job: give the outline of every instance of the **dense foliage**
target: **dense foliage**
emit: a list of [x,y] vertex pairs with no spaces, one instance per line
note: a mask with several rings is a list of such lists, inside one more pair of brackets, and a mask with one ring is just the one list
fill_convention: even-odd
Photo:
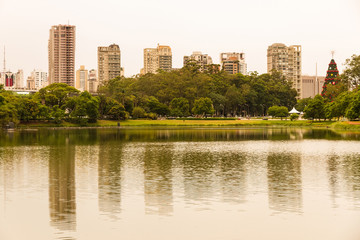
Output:
[[[11,122],[18,123],[36,120],[60,123],[65,120],[83,125],[102,119],[122,120],[130,117],[134,118],[181,117],[196,116],[203,117],[210,116],[217,117],[262,116],[269,114],[278,117],[287,117],[289,109],[296,105],[299,110],[304,112],[307,119],[328,119],[345,117],[349,119],[356,119],[360,117],[360,92],[358,87],[352,91],[347,91],[347,86],[355,86],[360,79],[359,66],[360,58],[355,55],[347,61],[348,65],[344,74],[339,76],[338,82],[342,87],[333,89],[331,102],[318,95],[313,99],[303,99],[296,102],[296,91],[280,72],[274,71],[270,74],[261,74],[253,73],[249,75],[236,74],[232,75],[214,68],[210,68],[211,71],[200,72],[196,66],[189,64],[181,69],[168,72],[160,71],[156,74],[149,74],[127,78],[116,78],[108,81],[105,85],[101,86],[97,94],[92,95],[87,92],[80,92],[74,88],[65,84],[52,84],[42,89],[34,95],[18,95],[7,90],[6,92],[0,84],[0,125],[4,126]],[[330,91],[331,86],[327,86]]]

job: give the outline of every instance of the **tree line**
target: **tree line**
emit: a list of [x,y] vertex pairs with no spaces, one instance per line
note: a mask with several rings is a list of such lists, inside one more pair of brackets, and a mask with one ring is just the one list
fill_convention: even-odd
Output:
[[100,87],[97,94],[93,95],[85,91],[81,92],[73,87],[60,83],[53,84],[41,89],[33,95],[19,95],[5,90],[0,85],[0,124],[3,126],[10,122],[18,123],[34,120],[59,122],[68,121],[84,125],[102,119],[124,120],[130,117],[135,119],[139,118],[178,117],[198,116],[203,117],[209,116],[224,117],[247,116],[266,116],[270,107],[277,106],[285,108],[289,110],[296,105],[299,111],[304,111],[306,117],[311,118],[329,119],[343,117],[354,119],[359,117],[357,102],[360,98],[358,88],[352,91],[347,90],[350,83],[354,86],[358,83],[360,74],[356,74],[360,65],[359,56],[354,55],[347,63],[348,67],[340,78],[343,87],[334,88],[336,99],[328,103],[324,98],[317,96],[313,99],[296,100],[297,92],[280,72],[274,71],[270,74],[259,74],[254,72],[249,75],[231,74],[211,68],[203,72],[199,71],[199,67],[191,62],[182,68],[168,72],[159,71],[155,74],[149,74],[127,78],[119,77],[108,81]]

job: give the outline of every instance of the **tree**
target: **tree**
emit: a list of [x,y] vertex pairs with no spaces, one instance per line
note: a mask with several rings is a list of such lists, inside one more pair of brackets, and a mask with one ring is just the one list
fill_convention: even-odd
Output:
[[303,112],[305,108],[309,102],[309,100],[310,102],[312,98],[310,96],[309,98],[305,98],[301,99],[298,100],[296,106],[295,104],[295,108],[300,112]]
[[343,74],[344,78],[348,83],[350,88],[352,89],[357,88],[360,84],[360,55],[355,55],[354,53],[350,59],[346,59],[345,63],[346,67]]
[[144,109],[140,107],[135,107],[132,112],[132,117],[136,119],[139,118],[144,118],[146,117],[146,113]]
[[86,124],[88,122],[96,122],[99,115],[99,99],[91,96],[89,92],[85,91],[78,96],[72,97],[67,100],[66,105],[65,104],[66,109],[69,113],[70,118],[72,118],[77,122],[82,124]]
[[125,110],[124,106],[120,103],[117,103],[119,104],[113,106],[108,112],[108,116],[109,115],[111,119],[118,120],[123,120],[128,118],[128,114]]
[[268,109],[268,114],[271,116],[276,117],[280,117],[282,121],[283,117],[287,117],[289,115],[287,107],[281,106],[273,106]]
[[17,111],[19,119],[20,120],[24,121],[28,121],[32,119],[36,119],[38,116],[40,112],[39,108],[39,104],[34,100],[30,98],[26,97],[24,98],[20,98],[18,102],[17,103]]
[[9,92],[3,91],[1,92],[0,93],[0,127],[4,127],[10,122],[18,123],[18,118],[16,106],[13,103],[17,100],[15,96],[11,93]]
[[192,110],[193,113],[199,115],[213,114],[214,112],[214,110],[211,99],[209,98],[201,98],[196,100],[195,101],[194,106]]
[[147,101],[147,106],[149,110],[149,112],[155,113],[159,115],[164,116],[169,114],[169,108],[164,104],[159,102],[159,100],[153,96],[151,96]]
[[346,114],[345,115],[348,119],[352,120],[356,119],[360,117],[360,91],[356,90],[352,95],[353,95],[348,107],[346,110]]
[[64,83],[54,83],[52,84],[39,90],[35,97],[39,99],[39,101],[45,104],[50,107],[52,107],[56,105],[61,108],[66,104],[68,98],[72,96],[78,95],[80,91],[79,91],[73,87],[68,85]]
[[300,116],[296,113],[294,113],[290,115],[290,120],[293,121],[297,120],[299,117]]
[[338,71],[336,62],[334,60],[332,58],[328,68],[327,73],[323,87],[323,89],[321,95],[322,96],[328,101],[332,101],[334,100],[336,96],[335,95],[337,89],[334,86],[338,84],[339,80],[337,77],[339,73]]
[[309,119],[323,119],[325,118],[325,114],[324,105],[325,107],[324,98],[320,95],[316,95],[308,104],[305,108],[304,111],[304,118]]
[[174,98],[170,103],[170,107],[171,115],[173,116],[180,117],[184,117],[189,115],[189,103],[187,99],[183,98]]

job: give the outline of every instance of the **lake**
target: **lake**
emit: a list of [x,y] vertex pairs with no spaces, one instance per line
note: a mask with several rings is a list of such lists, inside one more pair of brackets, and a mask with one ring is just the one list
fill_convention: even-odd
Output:
[[326,129],[295,128],[99,128],[95,129],[47,129],[9,132],[0,132],[0,240],[59,239],[97,240],[126,239],[140,240],[179,239],[215,240],[222,239],[246,239],[307,240],[312,239],[341,240],[360,240],[360,133],[339,133]]

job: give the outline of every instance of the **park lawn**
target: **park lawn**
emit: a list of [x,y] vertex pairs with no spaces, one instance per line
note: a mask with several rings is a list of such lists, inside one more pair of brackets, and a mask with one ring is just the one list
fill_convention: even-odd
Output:
[[334,122],[327,122],[307,121],[273,120],[133,120],[117,121],[103,120],[99,120],[96,125],[103,126],[116,126],[119,121],[121,126],[174,126],[316,126],[321,127],[328,126]]
[[[168,126],[179,127],[193,126],[198,127],[204,126],[213,127],[219,126],[240,127],[270,127],[274,126],[279,127],[309,127],[330,128],[338,130],[360,130],[360,126],[359,122],[343,122],[321,121],[317,121],[299,120],[295,121],[285,120],[200,120],[152,120],[144,119],[142,120],[125,120],[121,121],[109,120],[99,120],[95,123],[88,123],[85,127],[117,127],[119,122],[121,127],[143,127],[160,126],[164,127]],[[50,122],[39,121],[37,122],[21,123],[17,126],[20,128],[62,127],[64,128],[79,127],[84,127],[76,124],[63,121],[61,124],[57,124]]]

